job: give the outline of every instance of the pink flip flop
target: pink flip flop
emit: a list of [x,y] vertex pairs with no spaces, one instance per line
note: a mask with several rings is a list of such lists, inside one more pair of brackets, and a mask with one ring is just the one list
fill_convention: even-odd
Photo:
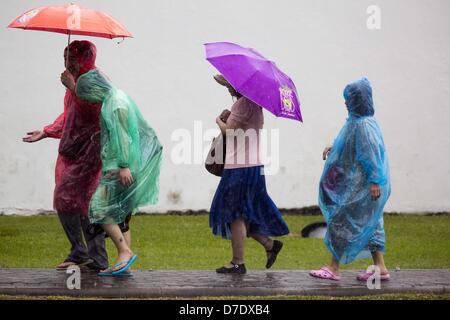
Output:
[[[369,273],[365,272],[363,273],[362,273],[357,276],[357,280],[360,281],[367,282],[367,280],[375,273]],[[389,281],[390,279],[390,274],[388,273],[389,274],[380,275],[380,280],[383,281]]]
[[310,276],[317,278],[329,280],[339,281],[341,278],[340,276],[335,274],[327,267],[323,267],[319,270],[313,270],[309,272]]

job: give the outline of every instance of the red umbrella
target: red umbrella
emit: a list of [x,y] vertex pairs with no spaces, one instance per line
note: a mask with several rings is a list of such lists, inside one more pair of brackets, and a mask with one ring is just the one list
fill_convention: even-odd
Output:
[[68,42],[70,45],[70,35],[79,35],[108,38],[119,38],[132,37],[132,35],[124,26],[111,16],[101,11],[83,8],[73,4],[60,6],[46,6],[33,9],[26,12],[13,21],[8,27],[11,28],[18,28],[28,30],[35,30],[53,32],[67,34],[69,37]]

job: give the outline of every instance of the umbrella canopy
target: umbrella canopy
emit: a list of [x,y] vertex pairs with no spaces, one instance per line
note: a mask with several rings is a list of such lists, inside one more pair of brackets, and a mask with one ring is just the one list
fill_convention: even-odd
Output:
[[205,43],[206,58],[228,81],[236,91],[277,116],[294,120],[303,121],[301,114],[299,101],[297,91],[295,85],[291,79],[277,67],[275,63],[267,59],[253,49],[249,48],[245,48],[233,43],[225,42]]
[[79,35],[108,38],[119,38],[132,37],[132,34],[120,23],[108,14],[100,11],[84,8],[71,4],[72,5],[54,6],[48,6],[36,8],[26,12],[13,21],[8,27],[11,28],[19,28],[29,30],[35,30],[44,31],[74,35]]

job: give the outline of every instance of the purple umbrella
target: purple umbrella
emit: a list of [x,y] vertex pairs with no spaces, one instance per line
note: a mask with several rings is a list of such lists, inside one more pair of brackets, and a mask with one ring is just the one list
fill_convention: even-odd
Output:
[[206,58],[228,81],[236,91],[277,116],[297,120],[303,122],[300,110],[300,105],[296,88],[292,80],[276,66],[274,62],[270,61],[254,50],[250,48],[244,48],[236,44],[225,42],[205,43]]

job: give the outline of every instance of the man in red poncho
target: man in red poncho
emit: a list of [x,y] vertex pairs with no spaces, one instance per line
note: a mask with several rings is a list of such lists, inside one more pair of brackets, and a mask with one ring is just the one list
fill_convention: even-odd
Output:
[[[95,68],[96,48],[94,44],[88,41],[73,41],[69,46],[69,54],[67,59],[67,47],[64,54],[67,69],[61,76],[61,81],[67,88],[64,103],[64,111],[51,125],[47,126],[41,131],[30,132],[22,141],[31,143],[36,142],[48,137],[60,139],[59,150],[55,173],[54,207],[58,214],[60,221],[71,244],[71,251],[66,260],[56,268],[63,271],[72,265],[87,266],[95,270],[102,270],[108,267],[108,260],[105,248],[105,237],[104,233],[93,232],[88,217],[89,203],[98,183],[101,172],[100,143],[100,126],[99,115],[102,105],[88,103],[77,98],[74,92],[66,80],[68,72],[76,79],[83,74]],[[83,240],[84,234],[86,245]]]

